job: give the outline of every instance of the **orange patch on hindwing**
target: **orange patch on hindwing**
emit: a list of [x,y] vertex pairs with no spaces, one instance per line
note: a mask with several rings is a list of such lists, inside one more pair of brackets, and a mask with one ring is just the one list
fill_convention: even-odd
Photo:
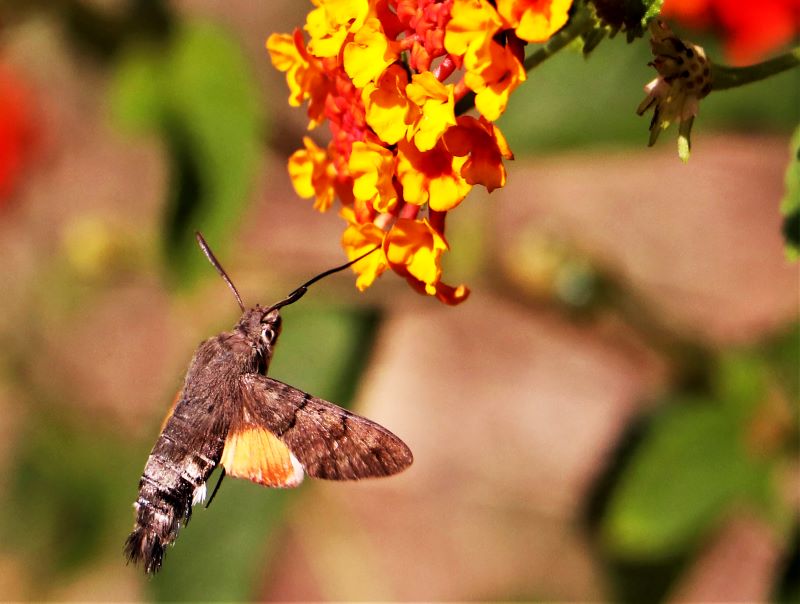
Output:
[[240,430],[228,434],[220,463],[224,467],[226,474],[233,477],[244,478],[265,486],[274,487],[293,487],[299,485],[304,476],[303,468],[284,443],[266,429],[252,425]]

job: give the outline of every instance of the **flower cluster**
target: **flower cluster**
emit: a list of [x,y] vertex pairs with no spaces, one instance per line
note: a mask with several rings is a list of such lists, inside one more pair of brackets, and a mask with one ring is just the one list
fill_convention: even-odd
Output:
[[[303,32],[271,35],[266,44],[275,67],[286,73],[290,106],[308,102],[309,130],[327,121],[332,136],[326,147],[319,147],[309,136],[289,160],[289,172],[298,195],[315,200],[314,207],[324,212],[339,198],[341,216],[347,223],[341,242],[351,260],[375,247],[381,249],[352,266],[358,275],[356,286],[363,291],[387,268],[404,277],[417,290],[453,305],[465,300],[469,292],[465,286],[450,287],[441,281],[441,259],[448,246],[444,233],[446,213],[458,206],[476,184],[491,190],[504,186],[507,175],[502,161],[513,157],[503,135],[493,122],[504,112],[511,92],[527,78],[523,63],[525,43],[545,41],[567,23],[571,0],[312,0],[315,6],[308,15]],[[479,116],[456,115],[456,102],[472,91]]]

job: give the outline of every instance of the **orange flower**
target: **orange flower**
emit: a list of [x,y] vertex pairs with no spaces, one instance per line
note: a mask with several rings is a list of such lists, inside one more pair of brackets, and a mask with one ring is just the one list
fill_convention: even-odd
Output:
[[420,293],[435,296],[443,302],[453,305],[465,301],[470,291],[463,285],[453,287],[441,282],[441,256],[449,248],[443,237],[437,233],[426,219],[416,220],[400,218],[394,225],[384,239],[383,248],[388,264],[395,272],[406,278],[407,282]]
[[370,204],[377,212],[387,212],[393,209],[397,202],[397,192],[394,187],[393,181],[394,167],[394,156],[392,152],[380,145],[368,142],[354,142],[348,164],[350,174],[353,179],[353,194],[355,199]]
[[464,57],[464,64],[468,70],[479,70],[484,68],[491,60],[488,47],[492,44],[492,38],[502,25],[502,21],[493,6],[485,0],[455,0],[452,10],[452,19],[447,23],[444,44],[445,48],[450,54]]
[[451,128],[445,133],[443,141],[447,150],[456,156],[468,158],[461,170],[461,174],[469,185],[481,184],[485,186],[489,192],[506,184],[506,172],[502,159],[513,159],[513,155],[504,137],[498,128],[482,116],[478,119],[468,116],[457,117],[457,125]]
[[369,287],[388,267],[384,251],[382,247],[385,233],[377,226],[371,222],[361,223],[357,222],[355,212],[350,208],[341,208],[340,215],[349,223],[342,236],[342,245],[350,260],[354,259],[377,247],[381,247],[381,249],[367,256],[352,266],[352,270],[357,274],[356,286],[361,292]]
[[547,40],[567,23],[572,0],[497,0],[497,11],[506,22],[510,28],[514,28],[518,37],[529,42],[543,42]]
[[304,100],[311,98],[308,113],[311,120],[309,126],[310,130],[323,120],[324,100],[328,93],[326,79],[322,71],[315,60],[309,55],[305,48],[300,30],[296,29],[293,35],[283,34],[271,34],[266,43],[266,47],[270,54],[271,60],[276,69],[286,73],[286,80],[290,91],[289,102],[290,106],[300,106]]
[[467,158],[456,157],[449,153],[441,142],[428,152],[419,151],[414,144],[406,140],[398,142],[396,174],[402,187],[405,201],[420,206],[428,202],[430,208],[436,211],[447,211],[457,206],[471,190],[471,186],[461,175],[461,170]]
[[477,71],[467,71],[464,78],[465,84],[476,93],[475,105],[482,115],[491,121],[496,121],[504,111],[507,105],[509,96],[517,86],[526,80],[526,73],[523,66],[508,46],[501,46],[493,41],[489,48],[490,60],[484,69]]
[[303,137],[305,149],[299,150],[292,154],[289,159],[289,173],[293,186],[300,197],[306,198],[315,197],[314,208],[322,212],[326,211],[331,205],[335,196],[334,183],[335,173],[327,152],[319,147],[308,137]]
[[[325,120],[332,134],[327,149],[318,148],[309,138],[289,160],[289,173],[299,195],[315,198],[315,208],[324,211],[338,198],[347,225],[341,242],[351,259],[379,245],[381,250],[356,263],[357,285],[362,291],[388,268],[405,278],[415,289],[452,305],[465,300],[469,292],[464,286],[452,287],[441,282],[441,257],[448,248],[444,235],[446,214],[463,201],[474,185],[484,185],[489,192],[505,185],[507,175],[503,160],[514,158],[503,135],[493,122],[505,111],[511,92],[527,78],[523,62],[525,41],[544,41],[566,24],[572,0],[312,0],[314,7],[306,17],[307,44],[298,29],[293,36],[272,36],[267,44],[276,67],[286,73],[293,106],[309,100],[310,128]],[[456,117],[456,103],[472,90],[480,117]]]

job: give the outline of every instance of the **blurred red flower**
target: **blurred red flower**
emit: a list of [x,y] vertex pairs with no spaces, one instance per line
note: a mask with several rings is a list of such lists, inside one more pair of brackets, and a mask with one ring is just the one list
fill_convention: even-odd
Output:
[[714,29],[721,33],[725,41],[727,55],[733,63],[742,64],[756,62],[768,53],[790,41],[800,33],[800,0],[761,0],[757,2],[750,0],[665,0],[661,16],[675,19],[690,27],[701,29]]
[[21,174],[33,151],[36,137],[36,130],[31,96],[29,91],[10,68],[0,64],[0,208],[8,201]]

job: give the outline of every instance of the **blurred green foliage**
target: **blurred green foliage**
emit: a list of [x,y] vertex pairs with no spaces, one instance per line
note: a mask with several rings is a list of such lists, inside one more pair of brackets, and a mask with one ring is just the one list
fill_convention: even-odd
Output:
[[[133,491],[131,481],[140,471],[142,462],[135,449],[118,434],[95,422],[57,412],[58,406],[54,406],[45,413],[32,414],[21,439],[22,445],[10,470],[9,487],[4,494],[2,522],[3,543],[6,548],[11,547],[22,553],[35,578],[45,578],[54,574],[60,577],[77,570],[112,547],[120,548],[119,539],[129,527]],[[35,599],[46,594],[32,594]]]
[[655,422],[651,433],[634,458],[613,498],[606,526],[607,543],[614,553],[627,558],[648,559],[671,556],[705,537],[710,524],[724,517],[723,508],[748,490],[762,469],[748,457],[741,441],[737,423],[727,408],[704,399],[687,398],[672,398],[663,413]]
[[793,135],[790,145],[790,156],[785,178],[786,192],[781,204],[781,212],[784,216],[783,229],[787,253],[790,259],[797,260],[800,255],[800,126],[798,126]]
[[731,510],[747,507],[773,525],[777,534],[788,535],[793,520],[779,487],[778,478],[797,454],[799,390],[797,368],[800,364],[800,329],[796,326],[789,332],[757,349],[725,352],[718,357],[706,392],[676,392],[669,396],[650,420],[645,433],[620,473],[616,487],[611,493],[602,527],[605,548],[613,559],[662,566],[667,569],[693,553],[725,520]]
[[219,27],[206,23],[186,22],[179,25],[166,46],[137,46],[129,49],[117,68],[111,94],[112,109],[118,123],[132,131],[156,132],[164,141],[170,164],[170,194],[165,207],[164,230],[164,248],[166,263],[175,284],[190,285],[207,267],[203,256],[197,253],[194,232],[200,229],[210,241],[226,242],[249,200],[263,144],[264,112],[255,82],[238,43]]
[[[582,56],[580,47],[564,51],[543,63],[528,75],[528,81],[517,89],[511,97],[507,111],[497,123],[517,156],[579,148],[618,146],[644,147],[647,143],[649,119],[635,115],[635,110],[645,95],[643,87],[658,74],[647,65],[652,58],[646,37],[627,45],[622,37],[605,40],[587,57]],[[713,130],[772,131],[786,132],[800,121],[800,76],[795,69],[754,85],[713,93],[703,100],[693,130],[693,144],[696,150],[703,148],[703,134]],[[723,56],[716,44],[709,40],[696,39],[698,43],[705,44],[712,58]],[[675,144],[677,129],[673,128],[664,134],[662,144]],[[714,153],[707,146],[703,152]]]

